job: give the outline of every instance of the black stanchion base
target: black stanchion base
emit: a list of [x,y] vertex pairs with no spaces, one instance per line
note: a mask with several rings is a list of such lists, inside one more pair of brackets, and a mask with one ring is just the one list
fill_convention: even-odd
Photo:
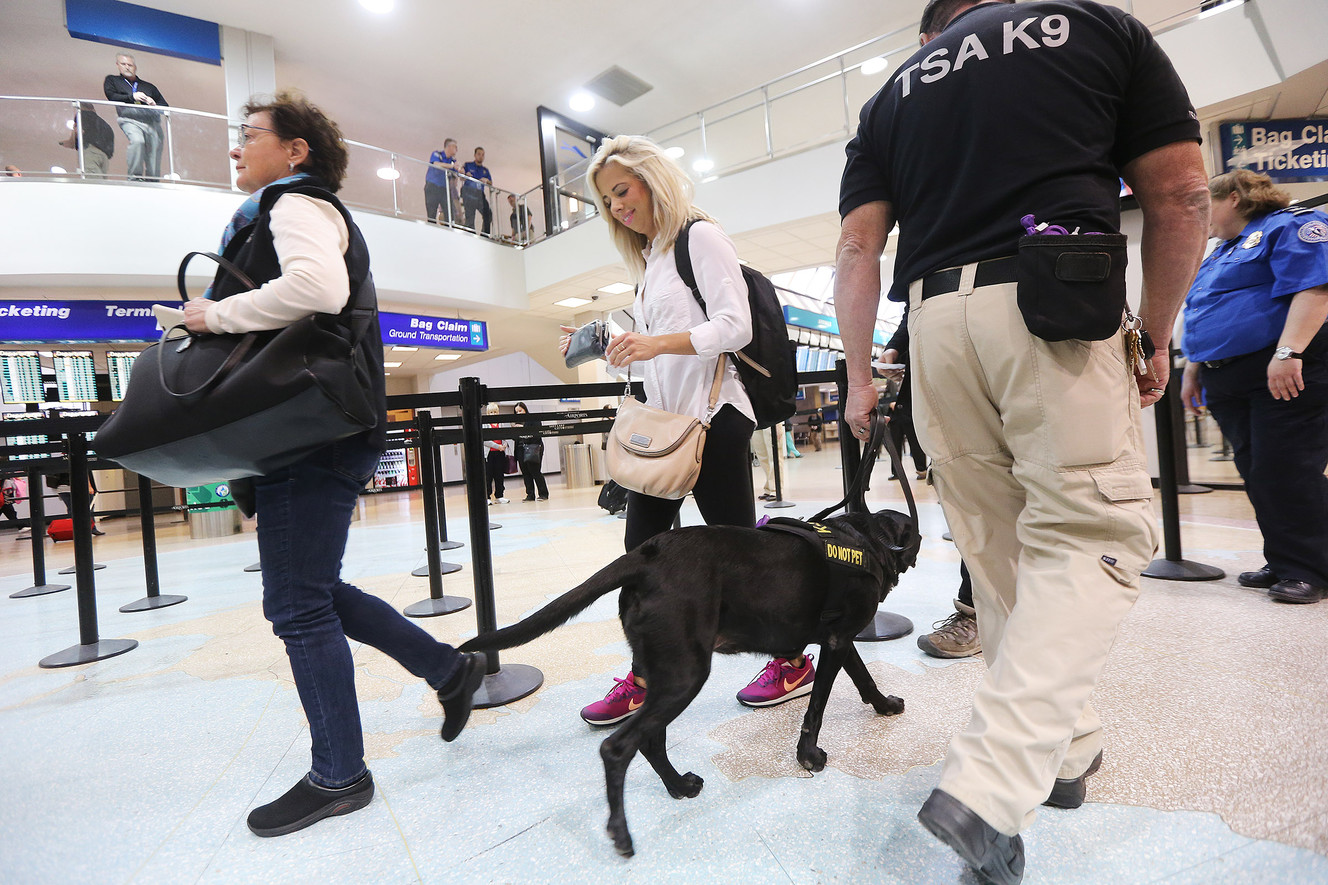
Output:
[[1141,574],[1145,577],[1165,580],[1184,581],[1195,581],[1218,580],[1225,577],[1225,573],[1222,569],[1186,560],[1173,561],[1164,558],[1153,560]]
[[122,606],[118,610],[123,613],[131,613],[162,608],[185,602],[189,598],[181,595],[160,595],[156,596],[150,596]]
[[[76,574],[77,566],[71,566],[64,569],[59,570],[57,574],[64,575]],[[101,570],[107,567],[105,564],[95,563],[93,565],[93,570]]]
[[777,509],[788,508],[797,506],[794,502],[778,500],[768,502],[764,505],[765,509]]
[[122,654],[138,647],[138,642],[134,640],[104,640],[85,645],[76,645],[39,660],[39,667],[50,669],[77,665],[94,662]]
[[517,664],[508,664],[501,667],[497,673],[486,675],[482,683],[473,696],[475,708],[488,708],[502,705],[530,695],[542,686],[544,679],[541,671],[532,666]]
[[468,598],[444,595],[441,599],[435,599],[431,597],[410,605],[403,609],[403,614],[409,617],[418,618],[441,616],[464,610],[472,605],[472,601]]
[[440,541],[439,548],[440,550],[445,551],[460,548],[464,546],[463,542],[451,540]]
[[243,568],[243,571],[247,573],[261,572],[262,568],[261,562],[256,562]]
[[69,589],[71,585],[43,584],[30,587],[12,594],[8,597],[14,599],[32,597],[49,594]]
[[909,618],[894,613],[878,611],[873,620],[866,628],[855,637],[855,641],[869,642],[894,640],[912,634],[914,626]]
[[1178,485],[1177,490],[1179,494],[1200,494],[1210,492],[1214,490],[1208,486],[1193,484]]
[[[440,565],[440,574],[443,575],[451,574],[459,571],[464,567],[460,564],[443,561]],[[429,570],[427,565],[418,568],[412,571],[411,575],[417,577],[429,577]]]

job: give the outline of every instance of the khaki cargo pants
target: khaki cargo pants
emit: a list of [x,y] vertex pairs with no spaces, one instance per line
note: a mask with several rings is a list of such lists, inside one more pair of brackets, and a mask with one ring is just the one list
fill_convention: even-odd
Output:
[[1028,333],[1017,306],[1014,282],[973,290],[974,264],[964,268],[959,291],[921,301],[921,283],[911,285],[909,322],[917,433],[933,462],[934,481],[956,544],[972,574],[978,625],[988,672],[975,696],[970,722],[951,742],[939,785],[1000,831],[1012,836],[1030,824],[1057,777],[1079,777],[1101,748],[1101,725],[1089,700],[1122,621],[1139,594],[1139,576],[1158,548],[1151,483],[1144,461],[1137,388],[1126,369],[1120,333],[1107,341],[1046,342]]

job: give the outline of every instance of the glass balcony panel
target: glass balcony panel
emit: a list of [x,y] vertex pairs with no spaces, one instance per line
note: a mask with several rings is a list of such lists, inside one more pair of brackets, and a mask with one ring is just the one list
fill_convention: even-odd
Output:
[[[390,215],[395,214],[396,206],[394,199],[394,181],[381,178],[378,173],[381,169],[391,170],[393,166],[391,153],[382,149],[347,141],[350,157],[348,170],[338,195],[342,201],[349,205]],[[411,200],[419,207],[422,216],[421,197]]]
[[[233,164],[229,156],[235,132],[226,119],[211,115],[194,114],[172,110],[166,120],[161,168],[163,179],[192,184],[231,188],[231,171]],[[123,137],[117,140],[116,158],[111,161],[114,169],[117,160],[123,164]],[[113,107],[98,108],[99,115],[106,116],[114,113]],[[117,137],[123,135],[116,126]],[[100,114],[104,109],[110,114]]]

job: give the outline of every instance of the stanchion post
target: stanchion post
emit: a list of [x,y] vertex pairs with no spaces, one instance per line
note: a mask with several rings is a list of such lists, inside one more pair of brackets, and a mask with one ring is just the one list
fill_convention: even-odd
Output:
[[1174,410],[1183,408],[1179,397],[1180,374],[1172,371],[1164,396],[1154,407],[1158,451],[1159,477],[1164,548],[1164,558],[1153,560],[1143,572],[1143,576],[1161,579],[1187,581],[1215,580],[1225,577],[1224,571],[1214,567],[1182,559],[1178,494],[1175,422]]
[[[437,444],[426,447],[422,443],[417,450],[421,473],[422,504],[426,512],[426,545],[430,545],[427,533],[429,512],[433,515],[436,528],[433,547],[441,551],[463,546],[458,542],[447,541],[446,515],[443,500],[444,490],[442,477],[441,460]],[[458,563],[437,561],[437,568],[433,567],[434,559],[429,559],[425,565],[412,571],[411,575],[417,577],[428,577],[433,574],[444,575],[459,572],[463,567]],[[432,435],[432,420],[427,412],[417,413],[417,432],[422,418]],[[431,486],[425,479],[425,460],[430,463],[436,481]],[[416,433],[422,440],[422,433]],[[431,487],[433,491],[432,497],[429,492]]]
[[46,524],[43,493],[41,488],[42,474],[35,468],[28,470],[29,524],[30,522],[34,582],[32,586],[12,594],[8,598],[22,598],[45,595],[69,589],[70,585],[46,584],[45,553],[44,546],[46,534]]
[[430,586],[430,598],[408,605],[402,612],[409,617],[433,617],[461,611],[470,606],[470,600],[460,597],[448,597],[443,594],[441,564],[438,531],[438,511],[434,497],[435,492],[436,450],[433,440],[432,416],[422,410],[416,417],[416,422],[420,456],[422,501],[425,525],[427,570]]
[[[842,482],[846,496],[861,463],[862,455],[859,444],[846,420],[845,408],[847,404],[848,387],[846,361],[841,359],[836,361],[836,384],[839,397],[839,413],[838,422],[841,462],[843,466]],[[887,641],[909,635],[913,630],[913,622],[905,616],[886,611],[878,611],[869,625],[855,637],[855,641]],[[864,513],[868,510],[865,500],[865,491],[859,489],[857,494],[850,496],[845,507],[846,513]]]
[[[435,479],[437,514],[439,529],[439,550],[446,550],[456,549],[464,546],[464,542],[449,540],[446,519],[445,492],[445,477],[441,465],[441,460],[438,456],[438,450],[435,446],[432,451],[435,457]],[[460,566],[456,566],[458,571]]]
[[[467,506],[471,537],[472,565],[478,631],[483,634],[497,629],[487,497],[485,489],[481,410],[485,396],[484,388],[477,377],[464,377],[460,382],[463,448],[467,490]],[[542,685],[543,675],[538,669],[525,665],[501,666],[497,652],[489,652],[486,677],[474,697],[474,706],[481,708],[498,706],[531,694]]]
[[138,484],[141,536],[144,555],[144,566],[147,594],[145,598],[119,607],[121,613],[129,613],[167,607],[187,601],[187,597],[182,595],[161,595],[155,544],[155,522],[152,503],[152,486],[150,478],[140,474]]
[[80,644],[48,656],[38,662],[41,668],[55,668],[87,663],[111,657],[131,650],[139,644],[134,640],[100,640],[98,634],[91,536],[91,514],[85,433],[75,432],[66,435],[69,452],[73,529],[76,569],[76,588],[80,633]]

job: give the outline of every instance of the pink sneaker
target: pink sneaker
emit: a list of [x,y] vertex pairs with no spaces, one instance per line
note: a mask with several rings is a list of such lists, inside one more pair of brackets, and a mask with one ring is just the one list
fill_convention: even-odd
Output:
[[645,688],[636,684],[633,674],[630,670],[625,679],[615,678],[615,685],[603,699],[581,709],[581,717],[589,724],[596,726],[606,726],[618,723],[635,714],[643,704],[646,692]]
[[772,659],[747,687],[737,694],[737,699],[741,704],[751,707],[761,707],[775,705],[807,694],[812,691],[815,673],[812,663],[813,655],[805,655],[805,664],[800,668],[795,666],[786,659],[778,658]]

